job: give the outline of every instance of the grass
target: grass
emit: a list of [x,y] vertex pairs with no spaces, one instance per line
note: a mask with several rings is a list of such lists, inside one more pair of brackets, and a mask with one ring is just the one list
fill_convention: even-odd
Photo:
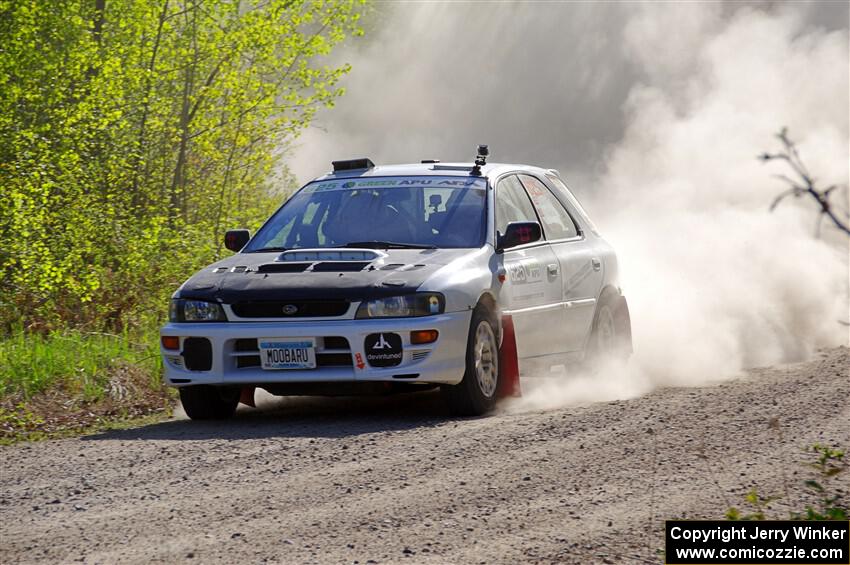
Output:
[[136,335],[96,333],[67,330],[43,335],[17,330],[4,337],[0,337],[0,444],[18,441],[60,437],[165,417],[170,413],[175,395],[166,389],[161,380],[162,368],[158,345],[158,333],[153,330]]
[[111,369],[123,365],[133,365],[151,376],[152,383],[158,379],[161,372],[161,361],[158,348],[158,338],[154,332],[148,332],[133,340],[127,333],[116,335],[112,334],[71,331],[52,333],[47,335],[31,334],[19,329],[8,336],[0,339],[0,397],[17,394],[27,398],[55,387],[61,387],[69,393],[90,400],[97,400],[103,396],[110,379]]
[[729,507],[725,515],[728,520],[756,520],[779,519],[816,521],[821,520],[836,520],[845,521],[850,519],[850,509],[844,499],[844,492],[836,486],[836,477],[850,471],[850,464],[845,458],[845,451],[816,443],[808,451],[816,453],[815,460],[807,462],[806,467],[814,470],[814,474],[805,479],[802,483],[804,495],[808,498],[807,503],[799,503],[804,509],[790,511],[786,519],[781,514],[771,518],[769,510],[771,503],[789,497],[787,484],[784,494],[762,496],[756,489],[752,489],[744,499],[750,508],[751,512],[742,512],[737,508]]
[[[78,425],[66,427],[61,429],[45,429],[19,428],[13,433],[0,433],[0,446],[9,446],[25,441],[36,441],[69,438],[95,434],[115,430],[129,429],[158,423],[170,418],[170,411],[162,410],[142,415],[116,416],[101,418],[88,422],[82,422]],[[0,426],[3,422],[3,412],[0,408]]]

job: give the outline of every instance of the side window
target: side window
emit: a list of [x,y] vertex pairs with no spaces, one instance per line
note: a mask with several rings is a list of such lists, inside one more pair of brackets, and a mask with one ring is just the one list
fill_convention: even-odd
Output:
[[560,190],[562,194],[586,224],[586,225],[594,234],[599,235],[598,230],[576,197],[572,193],[559,177],[552,175],[546,175],[556,188]]
[[516,176],[512,175],[501,180],[496,187],[496,228],[501,234],[505,233],[508,223],[522,221],[539,221],[529,198]]
[[543,183],[536,178],[528,175],[520,175],[521,180],[527,191],[540,217],[547,240],[554,240],[571,238],[578,236],[578,230],[575,224],[563,206]]

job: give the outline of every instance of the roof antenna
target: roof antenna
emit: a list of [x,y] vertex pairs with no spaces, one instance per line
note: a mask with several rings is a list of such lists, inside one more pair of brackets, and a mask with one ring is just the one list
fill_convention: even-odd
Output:
[[484,144],[479,144],[477,148],[477,155],[475,160],[475,164],[471,171],[471,175],[480,176],[481,172],[481,167],[486,164],[486,159],[489,153],[488,145]]

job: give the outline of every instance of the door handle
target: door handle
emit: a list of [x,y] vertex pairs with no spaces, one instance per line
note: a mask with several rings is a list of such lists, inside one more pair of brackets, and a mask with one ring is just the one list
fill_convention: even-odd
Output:
[[559,271],[559,265],[557,264],[552,263],[547,265],[547,270],[550,275],[557,275]]
[[591,262],[592,266],[595,271],[599,271],[600,270],[602,266],[602,262],[597,258],[592,258]]

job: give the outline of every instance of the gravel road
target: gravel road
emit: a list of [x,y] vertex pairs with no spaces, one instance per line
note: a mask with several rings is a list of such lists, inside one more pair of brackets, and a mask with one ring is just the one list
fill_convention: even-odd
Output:
[[[363,399],[287,399],[260,410],[246,410],[230,422],[209,424],[176,419],[149,426],[70,439],[0,447],[0,562],[173,563],[660,563],[664,518],[721,518],[729,505],[738,505],[753,486],[766,493],[788,492],[782,503],[800,510],[802,492],[796,486],[812,473],[801,464],[812,457],[802,451],[816,441],[850,448],[850,349],[843,347],[819,353],[811,362],[750,371],[745,377],[714,387],[660,390],[638,399],[468,420],[449,419],[435,394]],[[850,494],[850,479],[838,487]],[[777,416],[780,427],[768,425]]]

